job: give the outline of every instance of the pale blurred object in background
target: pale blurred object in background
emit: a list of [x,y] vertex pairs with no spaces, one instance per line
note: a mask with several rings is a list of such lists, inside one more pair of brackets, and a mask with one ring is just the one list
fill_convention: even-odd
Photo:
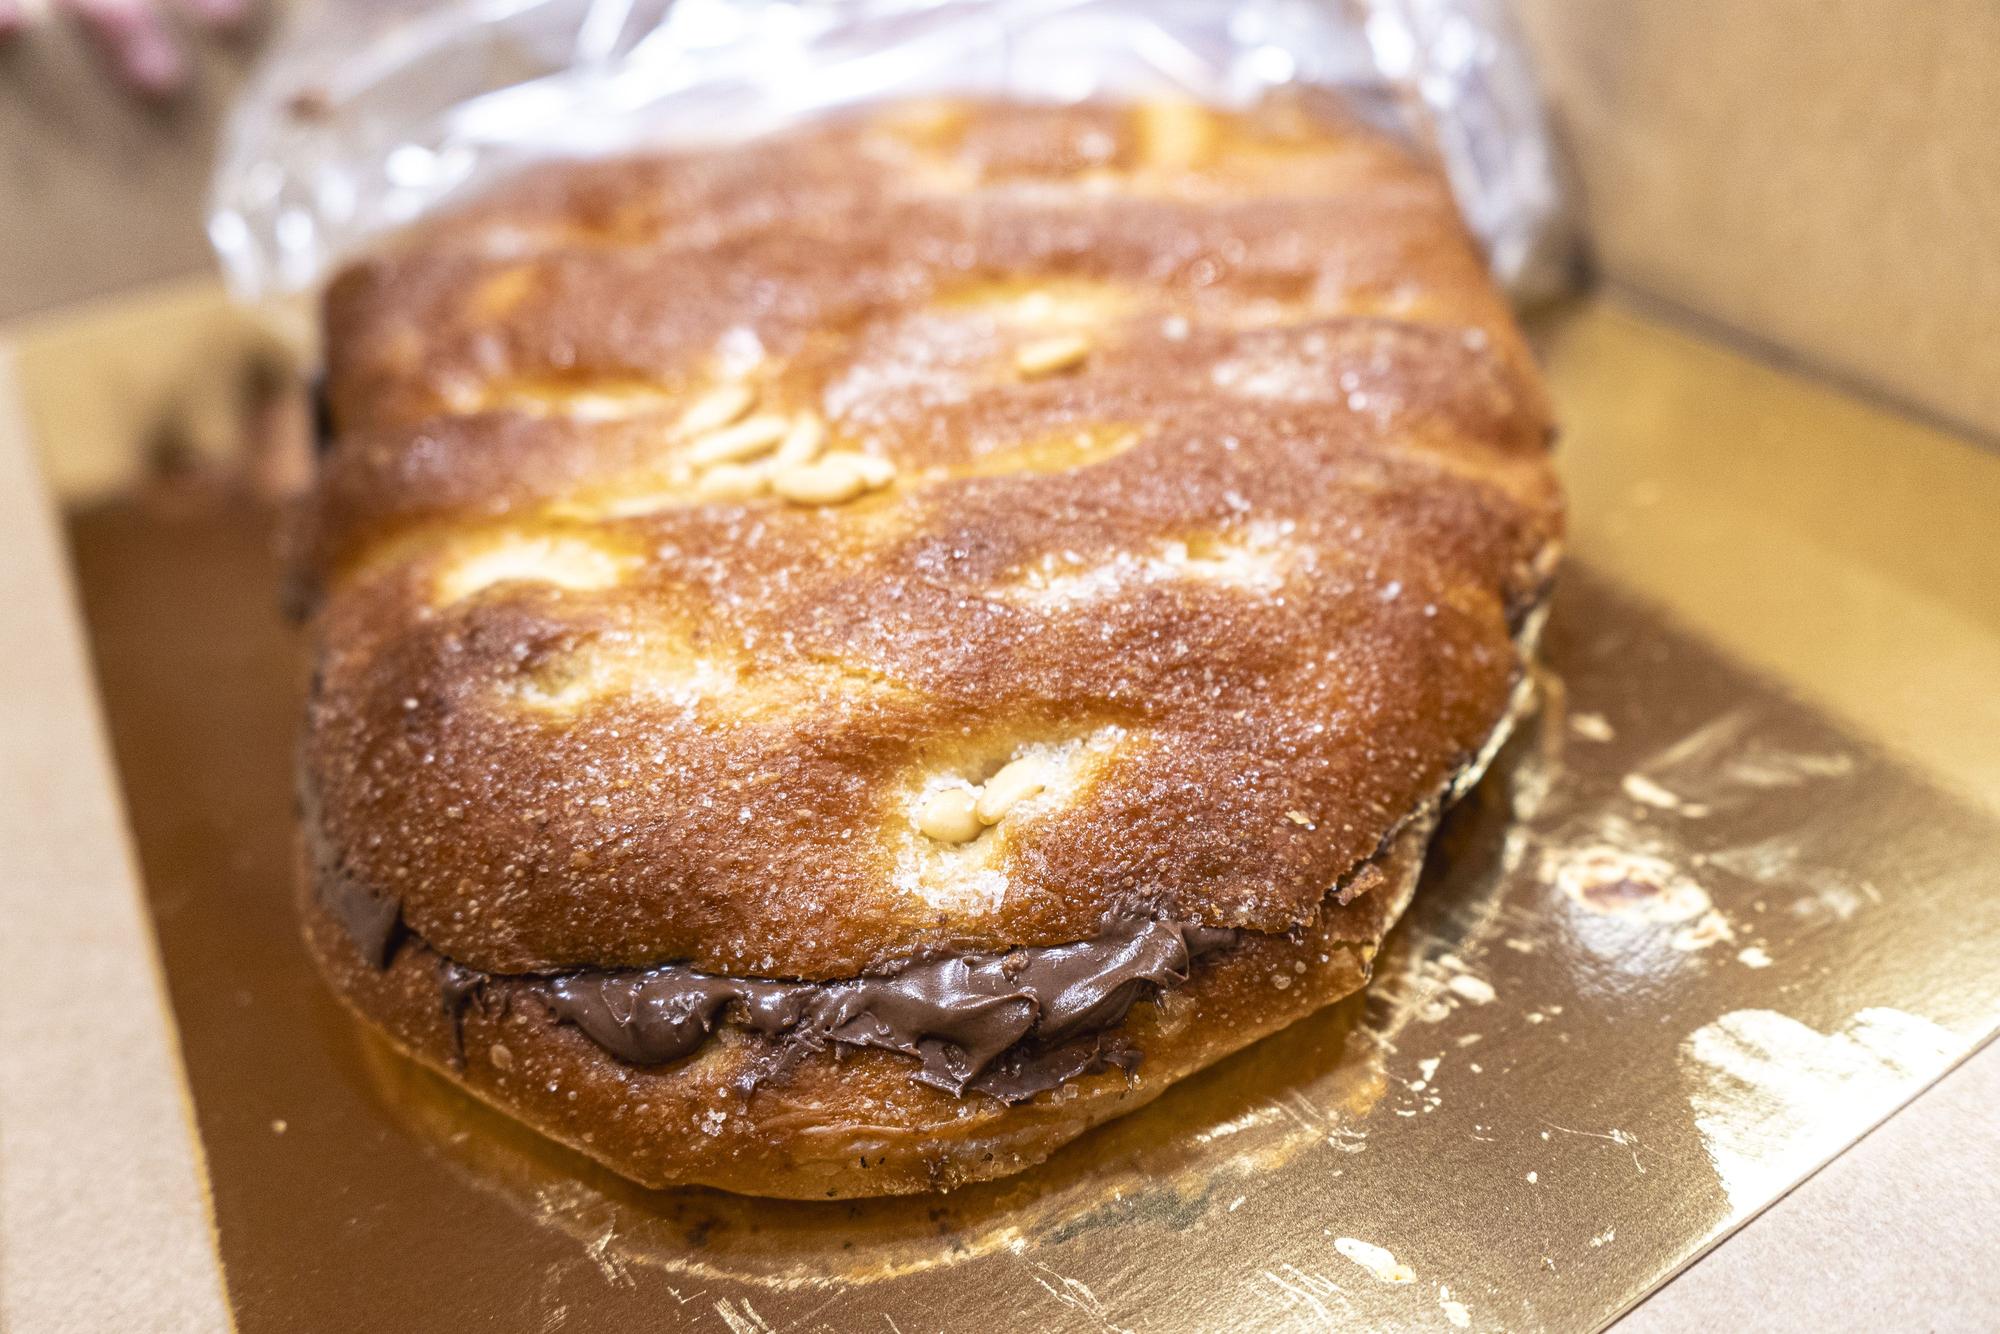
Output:
[[25,40],[52,26],[70,24],[92,44],[107,76],[134,94],[151,97],[167,97],[185,87],[191,75],[190,45],[207,35],[236,31],[250,15],[253,0],[0,0],[0,42]]
[[0,321],[155,281],[207,272],[213,267],[200,227],[215,137],[270,17],[265,6],[278,0],[0,0],[0,254]]

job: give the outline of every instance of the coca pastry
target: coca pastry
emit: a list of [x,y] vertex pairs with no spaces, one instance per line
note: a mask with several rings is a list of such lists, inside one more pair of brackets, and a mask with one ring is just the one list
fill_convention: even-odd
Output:
[[483,1099],[639,1181],[811,1198],[935,1190],[1019,1170],[1207,1065],[1365,985],[1378,943],[1408,899],[1440,809],[1475,776],[1514,716],[1562,525],[1544,389],[1435,168],[1396,139],[1303,96],[1226,114],[1175,101],[1057,107],[944,100],[865,108],[729,148],[539,168],[345,270],[326,295],[330,440],[302,532],[300,572],[316,663],[302,746],[302,900],[308,944],[335,991],[367,1022]]

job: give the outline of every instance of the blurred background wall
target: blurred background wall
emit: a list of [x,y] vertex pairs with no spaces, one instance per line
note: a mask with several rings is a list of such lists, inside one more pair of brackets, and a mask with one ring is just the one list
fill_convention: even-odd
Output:
[[1978,0],[1516,0],[1563,138],[1578,168],[1584,211],[1600,267],[1611,280],[1738,331],[1811,365],[1992,440],[2000,440],[2000,2]]
[[[2000,3],[1974,0],[1516,0],[1577,173],[1601,272],[1619,286],[1683,310],[1924,413],[2000,441]],[[200,216],[215,129],[255,38],[204,52],[194,92],[162,108],[103,93],[76,42],[39,38],[0,54],[0,320],[207,266]]]

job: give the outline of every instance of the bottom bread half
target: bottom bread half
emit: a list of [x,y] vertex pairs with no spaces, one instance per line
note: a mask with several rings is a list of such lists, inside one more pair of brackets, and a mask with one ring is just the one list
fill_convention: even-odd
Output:
[[1106,1068],[1012,1105],[975,1091],[960,1096],[914,1081],[917,1062],[896,1052],[829,1046],[786,1063],[783,1075],[746,1087],[746,1073],[769,1066],[771,1038],[725,1024],[694,1056],[664,1067],[640,1067],[621,1061],[551,1013],[534,978],[489,977],[478,1003],[460,1006],[446,1000],[444,958],[415,938],[406,938],[386,968],[374,967],[308,887],[304,895],[305,940],[322,970],[346,1004],[406,1052],[515,1118],[648,1186],[700,1184],[748,1194],[794,1198],[835,1198],[934,1191],[1013,1173],[1039,1163],[1093,1126],[1142,1107],[1174,1083],[1366,985],[1379,943],[1410,900],[1435,820],[1412,820],[1347,886],[1357,894],[1343,906],[1330,897],[1316,922],[1287,935],[1246,935],[1236,947],[1196,962],[1186,983],[1132,1007],[1121,1034],[1144,1055],[1134,1071]]

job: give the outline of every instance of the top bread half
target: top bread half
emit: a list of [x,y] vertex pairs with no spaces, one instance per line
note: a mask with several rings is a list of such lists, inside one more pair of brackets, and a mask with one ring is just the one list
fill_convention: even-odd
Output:
[[1548,581],[1561,526],[1544,389],[1438,174],[1403,144],[1299,97],[1228,115],[1176,102],[1054,108],[935,101],[867,110],[723,151],[544,169],[344,271],[327,297],[331,445],[303,533],[318,660],[303,755],[309,845],[319,874],[353,886],[452,962],[491,974],[673,963],[740,977],[839,979],[926,955],[1075,942],[1135,917],[1278,934],[1303,925],[1472,761],[1503,719],[1522,668],[1514,637]]

